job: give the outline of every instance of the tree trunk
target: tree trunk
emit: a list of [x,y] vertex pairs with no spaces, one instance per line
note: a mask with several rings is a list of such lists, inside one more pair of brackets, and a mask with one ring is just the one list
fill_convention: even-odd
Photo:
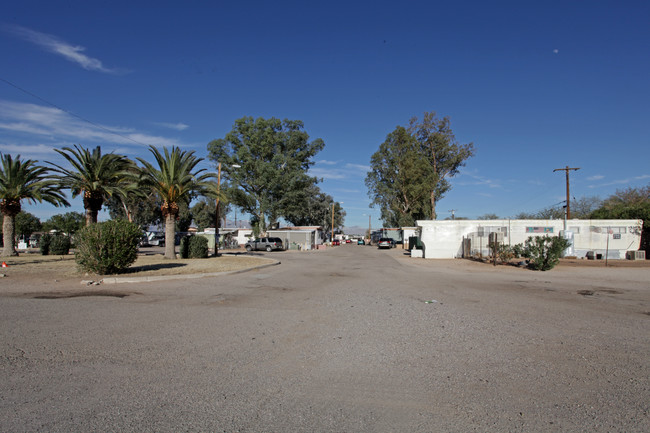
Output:
[[164,257],[167,259],[176,259],[175,248],[175,217],[172,213],[168,213],[165,219],[165,252]]
[[97,223],[98,213],[98,211],[93,209],[87,208],[85,214],[86,222],[86,226]]
[[436,198],[434,190],[433,192],[432,190],[430,198],[431,202],[431,220],[436,220],[437,216],[436,211]]
[[2,256],[5,257],[14,256],[18,256],[18,254],[14,247],[15,239],[15,216],[11,215],[4,214],[3,219],[3,239],[4,245],[2,251]]

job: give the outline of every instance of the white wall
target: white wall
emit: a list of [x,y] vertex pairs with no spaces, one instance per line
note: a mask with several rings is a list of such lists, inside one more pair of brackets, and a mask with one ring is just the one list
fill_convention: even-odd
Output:
[[[416,222],[422,231],[421,237],[424,247],[424,258],[454,258],[462,256],[463,237],[471,240],[471,248],[474,253],[481,251],[483,255],[489,255],[488,236],[490,232],[503,232],[503,242],[507,245],[523,244],[529,236],[558,236],[564,228],[564,220],[448,220],[442,221],[424,220]],[[578,257],[584,257],[589,250],[613,259],[624,259],[627,250],[639,250],[642,226],[642,220],[573,220],[567,221],[567,230],[573,232],[574,240],[574,254]]]

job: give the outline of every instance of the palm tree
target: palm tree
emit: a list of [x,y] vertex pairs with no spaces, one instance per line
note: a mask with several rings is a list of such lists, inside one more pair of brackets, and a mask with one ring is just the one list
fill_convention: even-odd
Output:
[[69,206],[61,187],[55,179],[48,175],[48,168],[36,165],[36,161],[30,160],[21,160],[20,154],[14,159],[9,155],[0,154],[0,210],[3,215],[3,237],[4,245],[1,256],[13,256],[18,255],[15,249],[15,217],[21,210],[21,200],[26,199],[32,202],[39,202],[46,201],[58,207],[59,205]]
[[158,167],[140,158],[137,158],[144,167],[141,174],[142,177],[160,197],[163,202],[161,208],[165,222],[165,258],[175,259],[175,224],[179,211],[178,203],[182,201],[190,201],[192,193],[202,191],[211,175],[207,174],[198,175],[206,169],[202,169],[192,172],[203,159],[194,156],[194,151],[182,151],[174,146],[170,151],[163,146],[164,156],[154,146],[150,146],[150,150],[154,156]]
[[126,190],[133,177],[132,170],[133,162],[124,156],[112,153],[102,155],[100,145],[91,152],[75,144],[73,149],[65,146],[62,150],[54,149],[60,154],[73,166],[70,170],[53,163],[47,162],[57,168],[53,170],[64,175],[58,177],[63,187],[71,190],[73,198],[83,193],[83,203],[86,214],[86,226],[96,223],[98,213],[105,201],[115,194],[127,194]]

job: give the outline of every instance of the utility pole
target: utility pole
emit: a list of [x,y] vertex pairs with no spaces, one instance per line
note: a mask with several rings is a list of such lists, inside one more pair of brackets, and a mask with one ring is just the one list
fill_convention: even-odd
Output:
[[570,197],[569,176],[569,172],[572,170],[576,171],[580,169],[581,168],[570,168],[568,165],[564,168],[560,168],[552,170],[555,172],[560,171],[565,171],[566,173],[566,219],[569,220],[571,216],[570,213]]

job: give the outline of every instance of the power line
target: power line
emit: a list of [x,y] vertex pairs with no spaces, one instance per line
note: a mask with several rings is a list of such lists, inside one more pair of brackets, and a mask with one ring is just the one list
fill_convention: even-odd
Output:
[[113,131],[107,128],[93,122],[59,106],[17,85],[1,77],[0,76],[0,81],[1,81],[32,97],[36,99],[68,114],[93,126],[113,135],[118,136],[122,138],[133,142],[140,145],[147,146],[147,144],[140,142],[129,137]]

